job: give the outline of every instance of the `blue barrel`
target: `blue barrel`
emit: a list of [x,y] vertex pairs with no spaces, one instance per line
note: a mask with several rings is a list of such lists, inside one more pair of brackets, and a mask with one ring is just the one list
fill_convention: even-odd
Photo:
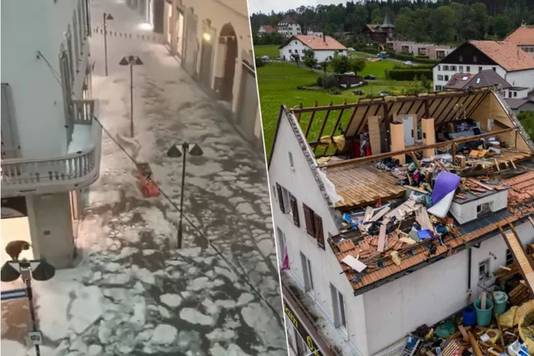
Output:
[[474,326],[476,323],[476,311],[474,307],[473,306],[469,306],[464,309],[463,314],[463,325],[468,326]]

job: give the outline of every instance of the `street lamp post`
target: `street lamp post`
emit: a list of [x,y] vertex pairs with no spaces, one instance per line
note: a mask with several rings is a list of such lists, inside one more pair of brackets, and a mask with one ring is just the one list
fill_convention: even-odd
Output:
[[30,339],[35,347],[36,355],[40,356],[40,351],[41,335],[38,329],[33,302],[33,295],[31,283],[32,278],[39,281],[45,281],[51,279],[55,274],[55,268],[43,260],[25,260],[27,259],[18,260],[19,252],[16,256],[12,256],[13,260],[6,262],[1,269],[1,281],[6,282],[14,281],[20,277],[22,278],[26,288],[26,296],[28,299],[30,314],[32,325],[32,331],[29,335]]
[[134,131],[133,110],[133,66],[136,65],[143,65],[143,63],[139,57],[130,55],[131,56],[127,56],[123,57],[119,63],[121,65],[129,65],[130,67],[130,129],[131,137],[135,136],[134,135]]
[[107,25],[106,21],[108,20],[112,20],[114,19],[112,15],[104,12],[103,15],[103,21],[104,41],[104,46],[105,66],[105,76],[108,76],[108,64],[107,45]]
[[203,153],[202,149],[196,144],[191,145],[185,141],[182,145],[182,150],[175,144],[168,150],[167,155],[168,157],[175,158],[183,157],[182,168],[181,192],[180,201],[180,213],[178,229],[177,236],[177,248],[181,250],[182,244],[183,232],[182,228],[183,216],[184,191],[185,183],[186,161],[186,157],[188,152],[193,156],[201,156]]

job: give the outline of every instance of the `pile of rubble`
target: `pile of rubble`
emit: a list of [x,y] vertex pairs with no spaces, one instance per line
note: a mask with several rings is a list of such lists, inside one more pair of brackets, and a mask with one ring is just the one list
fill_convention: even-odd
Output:
[[[431,327],[424,325],[419,327],[408,337],[405,348],[406,354],[413,355],[442,355],[446,356],[461,355],[498,355],[525,356],[534,354],[534,296],[521,276],[519,266],[516,261],[506,266],[502,266],[496,274],[495,290],[487,293],[483,292],[475,302],[460,313]],[[529,245],[527,249],[530,257],[534,257],[534,245]]]

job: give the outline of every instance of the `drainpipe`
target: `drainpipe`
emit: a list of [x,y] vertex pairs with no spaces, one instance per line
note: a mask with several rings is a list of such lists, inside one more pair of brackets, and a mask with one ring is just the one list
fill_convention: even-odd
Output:
[[472,248],[470,247],[468,247],[468,269],[467,282],[468,280],[467,287],[467,302],[469,303],[470,301],[472,292],[471,287],[471,278],[472,272],[471,274],[472,266]]

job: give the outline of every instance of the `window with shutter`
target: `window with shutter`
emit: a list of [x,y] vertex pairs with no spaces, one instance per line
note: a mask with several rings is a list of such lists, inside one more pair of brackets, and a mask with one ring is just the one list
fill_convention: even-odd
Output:
[[276,184],[277,196],[279,204],[280,210],[283,212],[281,213],[285,213],[285,208],[284,204],[283,199],[282,187],[277,183]]
[[303,208],[305,220],[306,228],[307,233],[312,236],[315,237],[315,229],[313,215],[313,210],[304,204],[303,203]]
[[318,245],[320,248],[325,249],[325,245],[323,229],[322,222],[322,218],[316,214],[314,214],[314,220],[315,236],[317,240]]
[[297,201],[295,197],[291,195],[290,197],[290,201],[291,211],[293,219],[294,224],[298,227],[300,227],[300,223],[298,210],[298,206]]

